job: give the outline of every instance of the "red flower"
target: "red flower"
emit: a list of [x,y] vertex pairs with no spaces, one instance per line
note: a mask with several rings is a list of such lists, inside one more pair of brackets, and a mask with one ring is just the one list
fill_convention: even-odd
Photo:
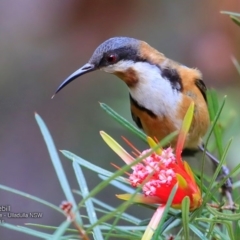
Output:
[[[202,201],[201,194],[199,189],[196,183],[192,172],[190,168],[186,162],[183,162],[183,164],[178,164],[178,162],[182,161],[181,159],[177,160],[172,148],[170,147],[162,151],[160,155],[153,153],[142,161],[133,167],[133,171],[129,178],[130,183],[133,187],[137,187],[142,183],[142,189],[145,197],[156,197],[156,203],[165,204],[167,201],[173,187],[178,183],[178,188],[176,193],[172,202],[172,207],[179,208],[181,207],[181,203],[184,197],[188,196],[190,200],[190,209],[192,210],[200,206]],[[152,150],[150,149],[142,152],[141,157],[147,153]],[[141,199],[144,201],[144,198]]]

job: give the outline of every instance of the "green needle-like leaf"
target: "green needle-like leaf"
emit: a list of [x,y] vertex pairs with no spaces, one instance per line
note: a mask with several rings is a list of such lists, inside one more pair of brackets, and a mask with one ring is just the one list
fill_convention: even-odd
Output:
[[239,75],[240,75],[240,64],[234,56],[232,56],[231,59],[234,65],[237,70]]
[[[61,185],[62,189],[65,194],[67,200],[73,204],[73,210],[77,210],[77,205],[76,203],[69,184],[65,173],[63,168],[58,154],[53,140],[49,131],[47,127],[41,117],[37,114],[35,114],[35,118],[37,122],[42,134],[48,149],[49,154],[56,172],[58,178]],[[81,218],[79,212],[76,212],[76,217],[77,221],[81,223]]]
[[190,239],[189,230],[189,212],[190,204],[190,200],[188,196],[187,196],[183,199],[181,208],[182,210],[182,221],[184,233],[184,238],[185,240],[189,240]]
[[59,240],[61,236],[65,233],[66,229],[68,228],[71,223],[72,222],[67,220],[63,222],[56,230],[52,236],[51,240]]
[[[13,230],[24,233],[28,235],[34,236],[42,239],[52,239],[50,234],[45,233],[32,229],[24,227],[18,226],[12,225],[14,224],[5,223],[1,223],[0,226],[1,227],[7,228]],[[8,235],[11,236],[11,234]]]
[[36,201],[53,209],[59,212],[63,213],[63,211],[57,206],[42,199],[29,194],[12,188],[5,186],[0,184],[0,189],[2,189],[6,191],[12,192],[13,193],[30,199]]
[[212,91],[207,91],[208,106],[210,118],[212,123],[213,123],[214,128],[213,129],[216,142],[218,148],[219,156],[221,157],[223,152],[223,148],[222,139],[223,139],[221,130],[217,124],[216,123],[219,118],[220,115],[225,104],[226,99],[226,95],[224,98],[222,103],[220,107],[219,107],[217,95],[215,91],[211,90]]
[[178,185],[179,184],[175,184],[175,185],[172,189],[167,202],[166,205],[164,212],[160,221],[158,227],[155,232],[154,237],[153,239],[156,240],[158,239],[158,235],[159,236],[162,234],[163,228],[164,223],[172,203],[174,197],[177,191]]
[[197,237],[198,235],[199,239],[206,240],[208,240],[208,238],[206,238],[206,236],[196,227],[192,224],[189,223],[188,227],[192,230],[191,231],[195,233]]
[[100,103],[101,108],[107,112],[110,116],[123,126],[138,136],[144,141],[146,142],[147,138],[147,135],[140,130],[124,118],[117,113],[111,108],[107,105],[103,103]]
[[240,13],[233,12],[229,11],[222,11],[219,13],[230,15],[231,16],[240,17]]
[[[78,163],[75,161],[73,161],[73,167],[76,177],[79,186],[84,199],[86,197],[89,195],[89,192],[86,180],[82,170]],[[90,223],[91,224],[93,224],[98,220],[92,200],[93,199],[88,199],[85,203],[86,208],[88,215]],[[103,237],[99,227],[100,226],[96,226],[93,230],[94,236],[96,239],[103,240]]]
[[206,207],[209,211],[212,214],[219,219],[230,221],[236,221],[240,220],[240,213],[225,213],[221,211],[219,211],[207,205],[207,207]]
[[239,27],[240,25],[240,19],[237,17],[230,15],[230,17],[234,23],[238,25]]

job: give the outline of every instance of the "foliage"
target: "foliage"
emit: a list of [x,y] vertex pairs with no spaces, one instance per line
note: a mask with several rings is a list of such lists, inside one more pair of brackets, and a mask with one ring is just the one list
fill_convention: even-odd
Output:
[[[122,191],[133,194],[136,191],[129,187],[121,176],[131,168],[127,165],[115,172],[110,172],[85,160],[66,150],[61,151],[66,158],[72,161],[73,168],[80,188],[73,193],[83,196],[81,202],[76,204],[66,176],[51,136],[43,120],[36,113],[36,119],[48,148],[51,159],[61,185],[67,200],[73,204],[73,209],[77,222],[89,235],[92,234],[94,239],[108,239],[112,238],[133,239],[140,239],[146,227],[148,220],[140,219],[126,213],[126,209],[132,204],[131,200],[122,203],[116,208],[99,200],[94,196],[98,193],[111,184]],[[186,199],[182,205],[183,214],[178,210],[167,208],[166,217],[165,221],[161,223],[157,229],[153,239],[161,239],[168,236],[177,225],[176,239],[184,236],[185,239],[192,239],[192,237],[206,239],[237,239],[240,229],[238,222],[240,219],[240,212],[233,213],[225,210],[221,211],[212,207],[215,204],[222,207],[223,202],[218,202],[214,196],[218,189],[221,183],[215,184],[217,175],[225,161],[227,151],[231,142],[224,148],[221,139],[221,134],[222,130],[217,123],[225,101],[225,99],[219,107],[214,91],[209,93],[210,104],[209,109],[212,119],[212,128],[209,135],[214,132],[217,144],[218,152],[221,157],[221,161],[214,175],[206,185],[203,185],[202,189],[204,196],[203,200],[204,204],[198,209],[191,213],[188,210],[188,202]],[[70,221],[65,220],[60,226],[56,227],[37,224],[27,224],[28,227],[16,226],[5,223],[1,226],[44,239],[79,239],[79,235],[77,230],[70,227]],[[93,171],[103,179],[94,189],[89,190],[84,176],[83,167]],[[26,197],[45,205],[57,211],[63,211],[58,207],[41,199],[8,187],[0,185],[1,189]],[[118,114],[105,104],[101,104],[105,111],[111,115],[114,119],[118,119],[120,124],[126,127],[135,134],[137,130],[133,125],[121,117],[121,122],[118,118]],[[87,223],[81,217],[81,208],[86,208],[88,214]],[[236,197],[240,182],[235,182],[235,188],[232,196]],[[234,176],[239,170],[239,165],[230,172],[229,176]],[[161,145],[166,144],[175,134],[161,141]],[[43,232],[50,229],[54,232],[51,234]],[[120,220],[125,222],[125,225],[117,224]],[[36,227],[43,230],[35,230],[30,227]],[[111,219],[112,225],[106,222]],[[141,207],[149,208],[148,204]],[[155,204],[150,207],[156,209]],[[210,201],[213,205],[207,205]],[[102,217],[98,217],[101,212]]]

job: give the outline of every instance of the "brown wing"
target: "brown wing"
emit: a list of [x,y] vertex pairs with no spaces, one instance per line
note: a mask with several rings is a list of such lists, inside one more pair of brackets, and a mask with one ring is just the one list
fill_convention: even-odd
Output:
[[196,79],[195,82],[195,84],[198,88],[202,94],[206,102],[207,102],[206,92],[207,90],[205,83],[204,84],[203,80],[199,79]]
[[143,129],[143,128],[140,118],[136,116],[133,112],[134,111],[131,111],[131,115],[133,120],[136,124],[138,127],[138,128]]

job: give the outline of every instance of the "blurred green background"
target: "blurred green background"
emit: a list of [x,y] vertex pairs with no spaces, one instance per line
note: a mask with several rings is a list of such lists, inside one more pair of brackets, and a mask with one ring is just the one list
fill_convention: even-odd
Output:
[[[207,0],[199,1],[186,0],[170,1],[143,1],[136,0],[126,1],[60,0],[56,1],[36,0],[1,0],[0,5],[0,114],[1,118],[0,123],[0,183],[37,196],[58,205],[65,199],[57,179],[40,132],[34,118],[34,111],[38,112],[47,124],[58,149],[66,149],[100,166],[115,171],[110,162],[123,165],[121,161],[106,145],[100,137],[99,131],[104,130],[120,142],[123,134],[141,150],[145,147],[140,140],[123,129],[101,110],[98,102],[105,102],[126,118],[131,121],[127,87],[115,77],[99,71],[85,75],[68,86],[51,101],[51,97],[58,86],[67,76],[87,62],[95,48],[103,41],[114,36],[128,36],[144,40],[167,56],[190,67],[196,67],[202,71],[204,81],[208,87],[216,88],[221,99],[224,95],[228,96],[223,118],[232,116],[232,123],[228,126],[224,141],[234,136],[234,140],[228,158],[230,167],[239,163],[240,123],[239,111],[240,93],[240,78],[231,60],[232,54],[240,60],[240,28],[225,15],[220,14],[221,10],[240,12],[240,0],[211,1]],[[5,219],[6,222],[19,225],[29,222],[57,225],[63,221],[65,217],[35,202],[4,191],[0,190],[0,205],[10,205],[12,212],[43,212],[43,219]],[[72,188],[78,189],[70,161],[60,155]],[[0,227],[0,239],[34,239]],[[111,186],[98,198],[114,205],[120,204],[114,195],[115,191]],[[86,171],[89,187],[93,188],[100,180],[90,172]]]

